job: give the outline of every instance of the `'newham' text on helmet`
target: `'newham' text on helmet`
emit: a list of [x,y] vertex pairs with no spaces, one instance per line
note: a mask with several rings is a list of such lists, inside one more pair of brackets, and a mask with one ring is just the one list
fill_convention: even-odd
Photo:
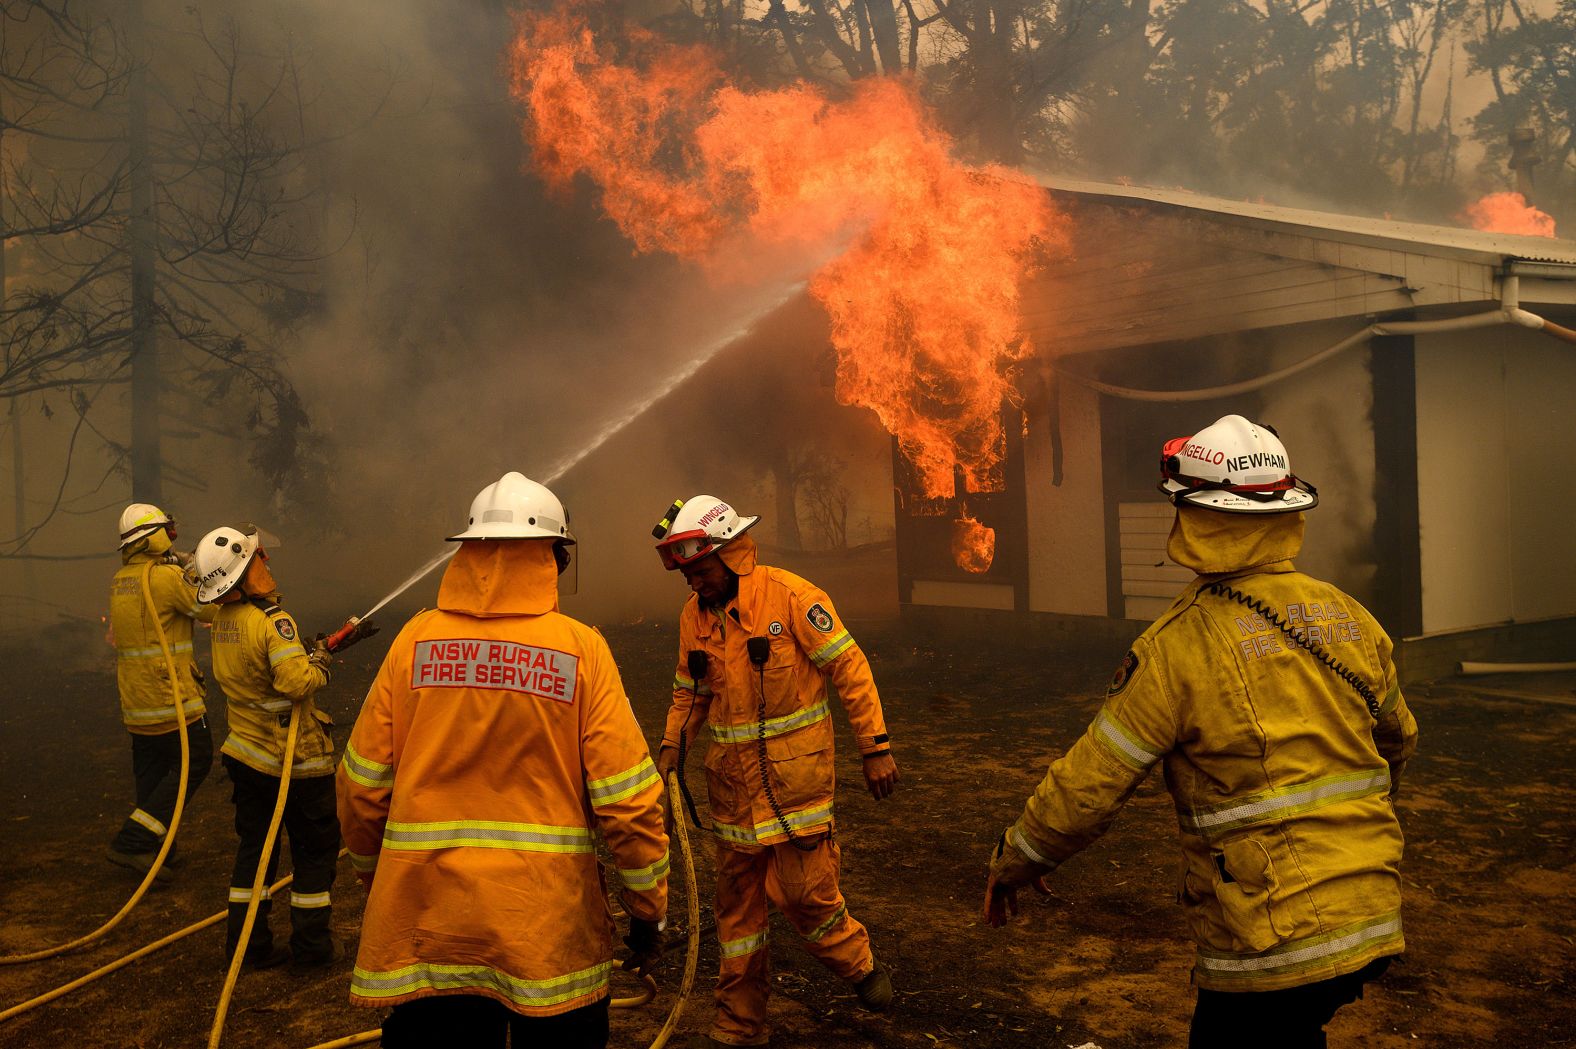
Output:
[[1187,505],[1229,513],[1284,513],[1310,509],[1317,504],[1317,489],[1293,475],[1286,449],[1272,428],[1237,415],[1227,415],[1190,437],[1173,438],[1164,444],[1161,459],[1162,478],[1159,487],[1174,505]]

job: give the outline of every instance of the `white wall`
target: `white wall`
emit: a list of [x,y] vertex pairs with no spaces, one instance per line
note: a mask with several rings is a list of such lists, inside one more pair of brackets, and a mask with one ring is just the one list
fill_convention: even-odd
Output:
[[[1368,604],[1372,595],[1376,553],[1373,546],[1375,465],[1372,413],[1373,405],[1369,347],[1364,343],[1310,370],[1263,389],[1257,419],[1275,426],[1287,448],[1293,472],[1319,489],[1319,505],[1308,512],[1304,548],[1296,563],[1301,571],[1331,582]],[[1265,372],[1299,361],[1344,339],[1362,326],[1362,321],[1342,320],[1275,330],[1272,357],[1265,362]]]
[[1029,606],[1033,611],[1105,616],[1108,612],[1099,395],[1084,387],[1065,380],[1059,384],[1060,429],[1063,452],[1061,485],[1053,486],[1052,439],[1046,416],[1042,411],[1032,414],[1025,440],[1026,511],[1029,536]]
[[1507,327],[1417,337],[1417,397],[1423,629],[1428,633],[1576,613],[1576,541],[1570,528],[1576,517],[1576,486],[1566,481],[1568,449],[1576,429],[1576,354],[1567,346],[1537,333]]

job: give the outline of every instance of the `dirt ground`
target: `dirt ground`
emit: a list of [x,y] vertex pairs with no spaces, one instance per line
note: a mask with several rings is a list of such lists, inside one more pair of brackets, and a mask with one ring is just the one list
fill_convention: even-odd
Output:
[[[903,776],[898,794],[878,805],[865,794],[845,725],[840,720],[838,813],[846,896],[894,972],[896,1007],[881,1017],[859,1011],[850,991],[808,958],[780,918],[773,918],[774,1046],[1142,1047],[1183,1045],[1194,998],[1187,979],[1192,955],[1173,896],[1176,825],[1157,774],[1143,785],[1109,835],[1054,874],[1054,896],[1030,900],[1014,926],[992,931],[977,920],[987,851],[1051,760],[1073,742],[1093,713],[1121,650],[1061,650],[1000,639],[917,645],[892,624],[855,624],[875,667]],[[1400,806],[1406,836],[1406,959],[1331,1025],[1333,1046],[1550,1047],[1576,1043],[1576,860],[1572,848],[1576,676],[1453,680],[1409,691],[1422,730],[1422,752],[1408,771]],[[0,954],[27,951],[81,936],[118,910],[136,879],[103,860],[105,846],[132,803],[129,748],[118,714],[111,661],[69,671],[36,650],[6,653],[0,750]],[[222,983],[222,930],[214,926],[56,1001],[0,1024],[0,1046],[203,1046]],[[228,785],[217,763],[186,816],[183,868],[101,943],[63,958],[0,969],[0,1010],[28,999],[222,908],[233,850]],[[242,975],[223,1044],[239,1047],[307,1047],[377,1026],[382,1013],[352,1008],[346,1000],[351,959],[307,979],[282,970]],[[673,625],[646,623],[607,630],[648,738],[658,732],[672,670]],[[341,745],[392,630],[352,651],[320,701],[340,722]],[[682,967],[682,948],[673,952],[654,1005],[613,1015],[614,1046],[647,1046],[666,1014]],[[709,932],[681,1034],[707,1029],[717,946]],[[334,927],[354,952],[363,893],[343,862],[335,888]],[[698,836],[703,903],[710,898],[710,845]],[[216,743],[223,739],[223,701],[209,698]],[[704,796],[699,760],[692,758],[692,784]],[[684,899],[676,894],[672,913],[681,925]]]

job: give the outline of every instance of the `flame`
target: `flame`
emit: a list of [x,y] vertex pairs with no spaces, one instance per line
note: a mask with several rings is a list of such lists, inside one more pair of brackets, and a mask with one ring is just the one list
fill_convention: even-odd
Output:
[[813,275],[809,289],[828,314],[837,358],[838,402],[870,408],[896,437],[927,498],[952,497],[957,468],[970,492],[1001,490],[1002,404],[1016,402],[1011,367],[1033,349],[1021,332],[1019,283],[1044,252],[1066,249],[1066,222],[1033,181],[998,166],[970,167],[951,158],[951,141],[920,102],[912,79],[887,77],[858,81],[838,100],[805,83],[775,90],[745,91],[726,83],[715,56],[703,48],[672,46],[641,30],[624,32],[616,59],[589,28],[586,9],[571,3],[546,13],[521,15],[509,58],[512,94],[527,109],[524,128],[537,168],[549,185],[566,191],[582,173],[600,188],[602,206],[641,252],[660,251],[695,260],[714,273],[734,273],[767,248],[810,250],[834,242],[848,245]]
[[1499,192],[1489,194],[1468,205],[1463,216],[1472,228],[1489,232],[1547,237],[1556,237],[1554,218],[1530,205],[1520,192]]
[[981,574],[989,570],[994,559],[995,541],[995,529],[983,525],[972,517],[967,516],[953,521],[952,552],[955,562],[964,569],[972,573]]

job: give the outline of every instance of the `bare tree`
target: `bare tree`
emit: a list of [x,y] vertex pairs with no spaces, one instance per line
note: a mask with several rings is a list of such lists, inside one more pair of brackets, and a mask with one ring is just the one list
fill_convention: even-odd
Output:
[[[87,9],[69,0],[0,0],[0,234],[9,243],[0,313],[0,398],[49,415],[64,405],[74,417],[58,484],[35,469],[28,488],[55,492],[47,506],[0,545],[0,556],[14,556],[57,514],[118,501],[111,478],[129,477],[133,499],[161,501],[166,483],[200,489],[203,479],[180,471],[165,448],[167,437],[246,437],[253,466],[276,488],[302,466],[307,416],[282,364],[280,339],[315,306],[314,269],[334,239],[313,199],[316,188],[308,161],[324,136],[313,128],[313,104],[292,39],[260,51],[231,18],[210,26],[196,10],[154,34],[145,26],[141,0]],[[73,477],[78,460],[97,461],[97,477]]]

